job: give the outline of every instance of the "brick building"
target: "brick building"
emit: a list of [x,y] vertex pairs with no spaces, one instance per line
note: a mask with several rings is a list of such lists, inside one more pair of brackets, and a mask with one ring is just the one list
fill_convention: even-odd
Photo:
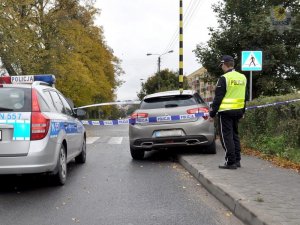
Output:
[[209,73],[207,71],[204,67],[202,67],[191,74],[187,76],[188,82],[189,85],[191,89],[197,91],[200,95],[206,102],[210,102],[212,101],[214,97],[215,85],[216,82],[211,80],[210,77]]

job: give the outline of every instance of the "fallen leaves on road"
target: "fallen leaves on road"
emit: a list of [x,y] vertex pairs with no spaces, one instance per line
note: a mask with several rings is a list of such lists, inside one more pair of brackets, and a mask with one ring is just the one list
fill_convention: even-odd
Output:
[[75,218],[72,218],[72,221],[76,223],[79,223],[80,222],[79,219]]
[[289,161],[289,160],[278,157],[277,156],[267,155],[257,150],[245,147],[246,146],[241,147],[243,148],[242,152],[247,155],[254,156],[268,161],[275,165],[280,167],[283,168],[291,169],[299,173],[300,173],[300,164]]
[[228,217],[229,217],[233,214],[231,212],[227,212],[226,215]]

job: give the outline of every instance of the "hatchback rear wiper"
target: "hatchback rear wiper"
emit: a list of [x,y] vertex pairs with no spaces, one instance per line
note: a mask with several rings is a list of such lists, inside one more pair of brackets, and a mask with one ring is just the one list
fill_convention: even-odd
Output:
[[0,107],[0,111],[13,111],[13,109],[8,108],[4,108]]
[[166,103],[165,108],[178,107],[178,105],[176,104],[167,104]]

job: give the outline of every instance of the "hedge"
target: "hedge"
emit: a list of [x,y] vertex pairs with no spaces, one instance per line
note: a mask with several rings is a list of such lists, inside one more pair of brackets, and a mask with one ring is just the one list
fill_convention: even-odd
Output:
[[[247,147],[253,148],[266,154],[275,155],[300,164],[300,101],[297,102],[291,103],[283,105],[279,105],[262,108],[247,110],[245,116],[245,118],[240,121],[239,132],[241,138],[241,142]],[[261,97],[247,103],[247,107],[267,104],[276,102],[280,102],[295,99],[300,99],[300,93],[281,96],[267,97]]]

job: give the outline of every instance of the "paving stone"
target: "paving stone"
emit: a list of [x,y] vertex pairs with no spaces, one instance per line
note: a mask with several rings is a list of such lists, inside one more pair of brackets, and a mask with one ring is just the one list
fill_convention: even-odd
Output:
[[300,225],[300,178],[299,174],[291,170],[280,168],[273,165],[269,162],[250,156],[243,155],[241,163],[243,167],[236,170],[222,170],[218,168],[218,164],[223,164],[224,160],[224,151],[218,142],[217,146],[218,150],[216,155],[192,154],[179,156],[179,160],[201,183],[205,183],[206,188],[226,205],[234,210],[234,213],[248,224],[263,225]]

